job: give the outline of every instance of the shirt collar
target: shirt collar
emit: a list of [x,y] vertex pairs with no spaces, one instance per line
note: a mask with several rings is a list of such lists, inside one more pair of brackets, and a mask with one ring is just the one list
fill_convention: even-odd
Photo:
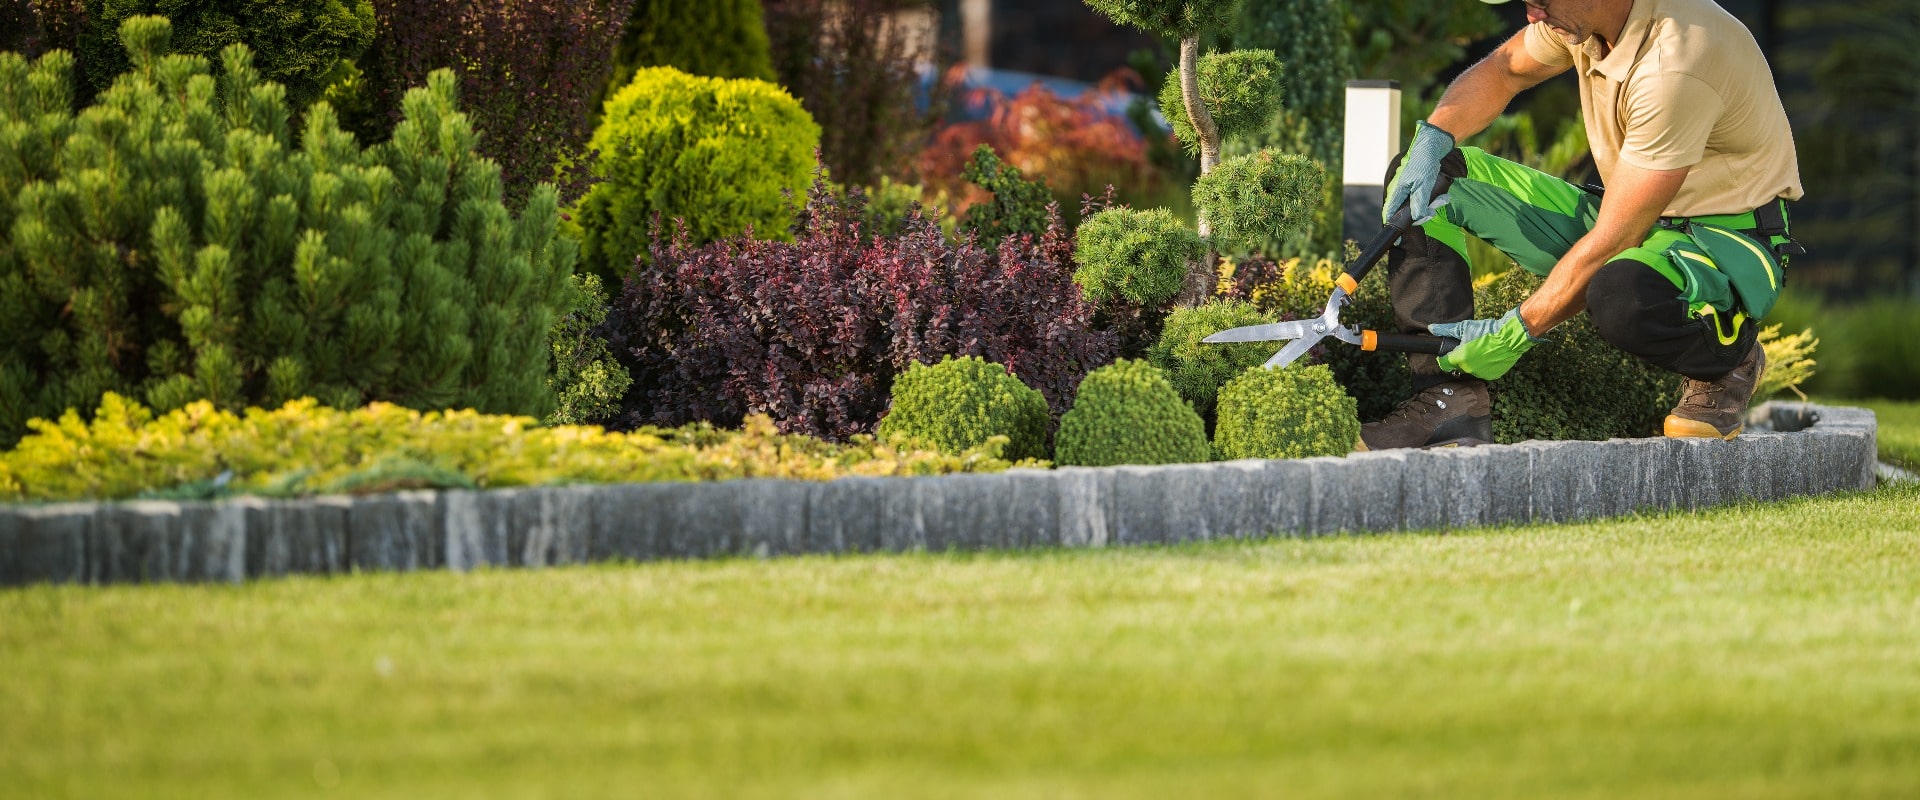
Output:
[[1619,39],[1603,59],[1599,54],[1600,43],[1598,37],[1591,38],[1582,46],[1591,59],[1589,71],[1599,73],[1611,81],[1620,82],[1627,78],[1634,64],[1639,58],[1652,28],[1656,0],[1635,0]]

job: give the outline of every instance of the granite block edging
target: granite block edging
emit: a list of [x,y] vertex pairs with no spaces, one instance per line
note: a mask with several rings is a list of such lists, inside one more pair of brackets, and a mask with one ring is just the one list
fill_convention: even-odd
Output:
[[1698,509],[1750,499],[1764,500],[1872,487],[1876,480],[1875,417],[1867,409],[1776,404],[1755,409],[1753,430],[1732,441],[1648,439],[1549,442],[1426,451],[1394,451],[1312,459],[1101,468],[1017,469],[1003,473],[906,478],[847,478],[824,482],[753,479],[713,483],[664,483],[405,492],[374,496],[295,499],[239,498],[209,502],[147,501],[0,506],[0,584],[230,581],[295,574],[548,566],[618,559],[639,560],[847,553],[1116,546],[1412,529],[1430,530],[1617,516],[1645,509]]

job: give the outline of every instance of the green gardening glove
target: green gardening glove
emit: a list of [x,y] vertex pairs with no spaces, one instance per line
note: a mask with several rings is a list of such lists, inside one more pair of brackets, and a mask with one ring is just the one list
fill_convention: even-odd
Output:
[[1449,371],[1460,371],[1487,380],[1497,379],[1505,375],[1525,352],[1544,339],[1533,336],[1527,329],[1516,308],[1496,320],[1469,320],[1451,323],[1438,323],[1427,326],[1430,333],[1459,339],[1461,344],[1438,359],[1439,368]]

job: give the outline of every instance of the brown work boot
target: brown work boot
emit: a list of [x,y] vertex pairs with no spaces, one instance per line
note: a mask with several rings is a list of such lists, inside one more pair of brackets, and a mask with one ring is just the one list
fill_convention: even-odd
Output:
[[1765,366],[1764,350],[1756,340],[1749,352],[1733,370],[1715,381],[1685,380],[1682,398],[1664,422],[1664,434],[1668,437],[1710,437],[1730,440],[1742,433],[1746,409]]
[[1358,449],[1363,451],[1432,446],[1485,444],[1492,441],[1490,395],[1485,381],[1470,378],[1438,384],[1417,392],[1382,420],[1362,426]]

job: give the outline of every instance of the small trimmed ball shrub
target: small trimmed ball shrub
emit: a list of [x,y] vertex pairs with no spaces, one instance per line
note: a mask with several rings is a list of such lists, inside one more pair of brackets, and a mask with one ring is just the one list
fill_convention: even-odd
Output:
[[1276,318],[1246,301],[1226,300],[1209,302],[1201,306],[1176,310],[1167,317],[1160,338],[1148,352],[1147,358],[1155,366],[1165,372],[1174,387],[1204,419],[1212,417],[1219,388],[1245,370],[1261,365],[1285,344],[1276,342],[1253,342],[1226,344],[1207,344],[1201,339],[1230,328],[1274,322]]
[[697,76],[662,67],[643,69],[609,101],[589,147],[600,152],[593,173],[601,179],[582,200],[577,218],[582,235],[582,261],[612,286],[620,283],[638,258],[648,264],[654,215],[683,221],[695,245],[753,230],[761,238],[786,238],[795,210],[811,183],[820,128],[782,88],[760,80],[730,80]]
[[1107,208],[1084,220],[1077,232],[1074,259],[1080,265],[1073,278],[1089,301],[1098,303],[1122,300],[1144,306],[1156,306],[1171,300],[1181,289],[1189,263],[1202,257],[1206,248],[1197,233],[1183,224],[1167,209],[1136,210],[1127,208]]
[[[1197,65],[1201,96],[1205,99],[1223,140],[1253,135],[1268,128],[1280,106],[1282,67],[1272,50],[1249,49],[1222,53],[1210,53],[1200,58]],[[1200,152],[1198,137],[1186,112],[1179,73],[1176,68],[1166,77],[1158,97],[1160,108],[1174,135],[1192,155]]]
[[1361,431],[1356,400],[1346,395],[1326,365],[1296,366],[1280,369],[1249,369],[1220,389],[1214,452],[1221,460],[1248,458],[1277,459],[1343,455],[1352,451]]
[[[1681,376],[1651,365],[1605,342],[1585,314],[1581,313],[1548,334],[1548,341],[1532,348],[1505,377],[1491,383],[1495,440],[1503,444],[1529,440],[1598,440],[1657,436],[1661,422],[1678,398]],[[1516,267],[1475,291],[1476,314],[1481,317],[1495,317],[1518,305],[1542,283],[1542,279]]]
[[1046,458],[1045,439],[1050,418],[1044,397],[1008,372],[1005,367],[976,357],[946,358],[934,365],[914,364],[893,383],[891,409],[877,429],[882,441],[902,437],[932,446],[942,452],[957,453],[983,445],[993,436],[1007,437],[1006,459]]
[[1063,416],[1056,439],[1055,462],[1064,466],[1105,466],[1125,464],[1163,464],[1207,462],[1211,457],[1202,420],[1175,390],[1161,371],[1144,361],[1123,359],[1089,373],[1081,384],[1072,409]]
[[1192,195],[1197,209],[1210,224],[1217,245],[1249,251],[1264,242],[1296,237],[1308,231],[1321,198],[1324,172],[1320,165],[1306,157],[1271,148],[1225,160],[1196,182]]

